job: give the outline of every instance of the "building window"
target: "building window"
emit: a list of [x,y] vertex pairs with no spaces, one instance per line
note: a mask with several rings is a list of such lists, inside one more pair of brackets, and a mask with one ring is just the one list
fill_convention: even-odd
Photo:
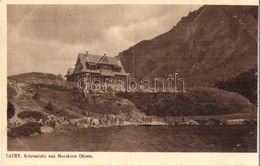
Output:
[[96,68],[96,66],[94,65],[90,65],[89,68],[91,70],[95,70]]
[[117,72],[121,72],[121,68],[115,68],[116,73]]

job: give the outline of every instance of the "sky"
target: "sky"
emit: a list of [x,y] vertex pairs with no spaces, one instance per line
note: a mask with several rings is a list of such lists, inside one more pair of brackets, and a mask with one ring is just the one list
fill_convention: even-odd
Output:
[[201,6],[181,5],[8,5],[7,10],[7,59],[8,75],[12,75],[29,72],[39,72],[66,75],[67,69],[75,66],[77,56],[79,52],[83,53],[87,51],[92,54],[103,55],[105,52],[107,56],[116,56],[120,52],[130,47],[143,40],[149,40],[157,36],[170,30],[183,16],[187,16],[189,12],[196,10]]

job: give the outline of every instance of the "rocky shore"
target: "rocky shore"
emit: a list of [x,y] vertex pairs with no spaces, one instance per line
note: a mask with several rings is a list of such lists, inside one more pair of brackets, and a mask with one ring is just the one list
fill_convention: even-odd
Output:
[[160,125],[177,126],[182,125],[195,126],[226,125],[245,125],[256,124],[256,119],[233,119],[223,120],[211,118],[212,119],[197,119],[195,120],[191,118],[184,117],[177,120],[168,121],[166,118],[162,118],[144,117],[137,119],[131,119],[129,122],[119,116],[113,115],[105,115],[98,117],[85,117],[77,119],[69,119],[62,117],[57,117],[53,115],[46,115],[46,119],[41,119],[37,121],[33,118],[25,119],[24,124],[16,126],[16,124],[10,124],[8,130],[8,137],[30,136],[34,136],[40,134],[45,134],[55,132],[61,132],[69,130],[75,130],[79,128],[96,128],[116,126],[162,126]]

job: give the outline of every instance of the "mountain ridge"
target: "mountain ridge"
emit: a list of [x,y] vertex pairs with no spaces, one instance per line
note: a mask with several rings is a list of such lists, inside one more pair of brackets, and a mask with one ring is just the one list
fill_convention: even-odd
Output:
[[188,16],[184,17],[170,30],[150,40],[145,40],[140,42],[126,50],[120,53],[120,58],[126,71],[130,73],[132,77],[139,79],[145,78],[166,77],[170,74],[178,73],[187,80],[189,86],[213,86],[217,80],[225,80],[256,67],[257,63],[257,7],[251,6],[203,6],[196,11],[190,12]]

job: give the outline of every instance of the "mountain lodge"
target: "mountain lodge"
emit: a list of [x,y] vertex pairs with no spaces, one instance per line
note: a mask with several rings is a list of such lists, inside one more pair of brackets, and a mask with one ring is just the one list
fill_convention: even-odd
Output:
[[90,82],[94,79],[98,79],[104,82],[106,78],[110,79],[111,78],[118,80],[119,79],[123,81],[125,81],[127,76],[127,74],[124,69],[119,58],[117,57],[109,57],[105,55],[107,54],[101,55],[88,54],[88,50],[86,53],[79,53],[77,59],[75,66],[75,68],[69,68],[67,74],[64,76],[67,77],[67,82],[76,82],[80,79],[83,78],[87,78]]

